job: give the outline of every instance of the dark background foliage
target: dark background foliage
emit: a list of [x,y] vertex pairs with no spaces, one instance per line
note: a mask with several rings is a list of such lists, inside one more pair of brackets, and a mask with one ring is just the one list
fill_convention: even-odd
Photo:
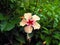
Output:
[[[26,33],[24,31],[24,27],[19,26],[19,21],[20,23],[21,19],[20,17],[24,15],[24,13],[30,12],[30,13],[38,15],[41,19],[42,20],[38,21],[41,26],[42,27],[38,30],[34,30],[31,34],[30,33],[31,39],[30,45],[56,45],[60,45],[60,0],[0,0],[0,45],[27,45],[27,41],[28,42],[26,38]],[[44,44],[43,43],[43,42],[47,42]]]

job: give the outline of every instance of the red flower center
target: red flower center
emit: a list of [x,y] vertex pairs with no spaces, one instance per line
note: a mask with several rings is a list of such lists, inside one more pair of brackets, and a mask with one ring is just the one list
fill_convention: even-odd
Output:
[[33,23],[34,21],[29,19],[27,22],[27,25],[33,25]]

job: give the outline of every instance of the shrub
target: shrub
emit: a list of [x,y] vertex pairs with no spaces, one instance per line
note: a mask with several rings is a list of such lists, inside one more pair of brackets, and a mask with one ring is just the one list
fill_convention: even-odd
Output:
[[24,15],[24,13],[30,12],[30,13],[38,15],[41,19],[39,20],[41,21],[37,21],[40,23],[41,27],[39,30],[35,30],[30,34],[31,38],[31,45],[46,45],[44,44],[49,45],[60,45],[60,0],[0,0],[0,30],[1,28],[0,33],[0,45],[21,45],[25,44],[26,45],[27,44],[26,33],[22,30],[24,30],[23,27],[19,26],[19,21],[20,23],[21,19],[20,17]]

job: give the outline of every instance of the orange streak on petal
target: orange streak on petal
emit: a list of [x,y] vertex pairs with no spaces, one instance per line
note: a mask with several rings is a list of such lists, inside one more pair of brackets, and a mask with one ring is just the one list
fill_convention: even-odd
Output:
[[23,16],[19,18],[23,19],[25,17]]

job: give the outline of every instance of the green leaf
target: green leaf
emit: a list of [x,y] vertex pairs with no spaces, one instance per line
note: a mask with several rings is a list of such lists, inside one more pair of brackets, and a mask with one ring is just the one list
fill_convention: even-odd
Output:
[[54,28],[57,27],[59,20],[56,18],[55,18],[53,26]]
[[[25,0],[24,4],[27,9],[29,6],[29,0]],[[26,6],[26,4],[27,4],[27,5]]]
[[41,42],[37,42],[36,45],[41,45]]
[[51,31],[44,27],[42,28],[45,30],[41,31],[47,34],[51,34]]
[[45,35],[41,34],[40,33],[40,38],[43,40],[45,40]]
[[45,39],[46,43],[46,45],[50,45],[51,39],[50,37],[46,37],[46,41]]
[[56,39],[60,40],[60,33],[56,32],[57,33],[54,33],[53,37]]
[[54,45],[60,44],[59,43],[59,41],[54,39],[52,41]]
[[0,25],[1,25],[1,31],[9,31],[15,27],[16,26],[12,23],[10,23],[6,21],[2,21]]
[[24,37],[20,36],[18,36],[17,35],[16,40],[22,43],[25,43],[25,41]]
[[59,45],[60,45],[60,43],[58,44]]
[[2,32],[5,28],[7,24],[7,22],[6,21],[2,21],[1,24],[1,30]]
[[12,4],[13,3],[17,0],[11,0]]
[[3,14],[0,13],[0,20],[4,20],[5,19],[3,15]]
[[5,27],[4,31],[9,31],[15,27],[15,25],[11,23],[7,23],[6,27]]

